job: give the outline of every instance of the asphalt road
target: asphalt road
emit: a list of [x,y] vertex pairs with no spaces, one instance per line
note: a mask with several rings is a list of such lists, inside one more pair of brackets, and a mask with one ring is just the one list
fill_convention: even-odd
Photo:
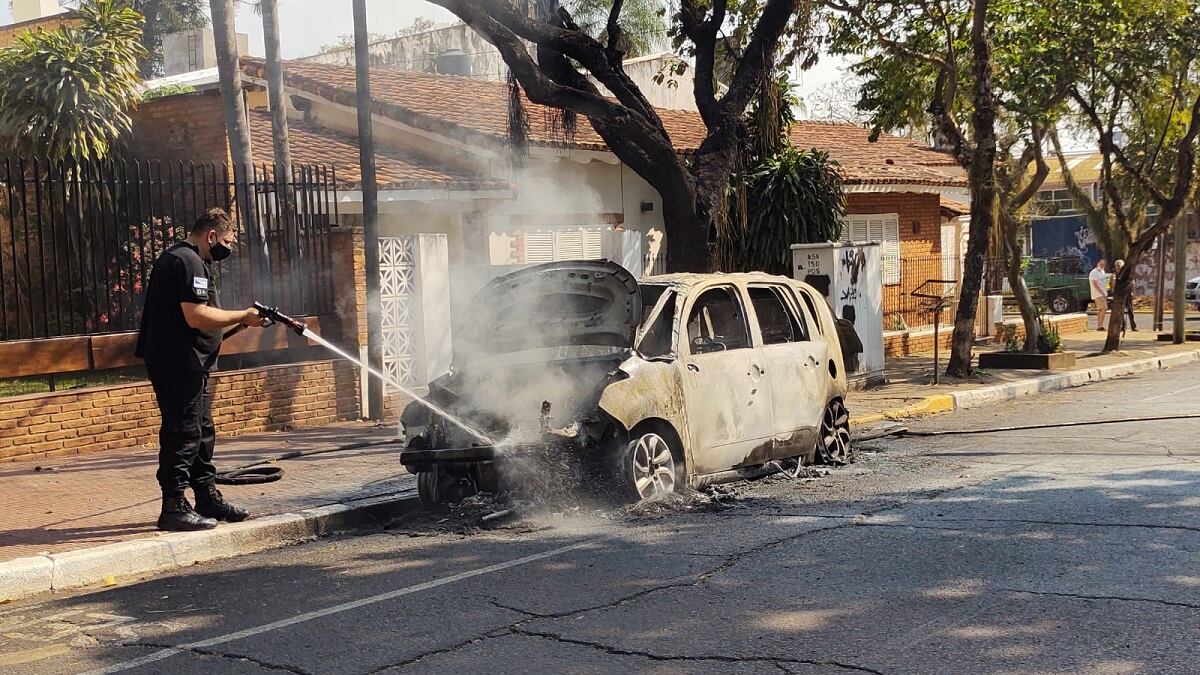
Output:
[[[632,671],[740,673],[1197,672],[1200,646],[1200,419],[869,442],[859,462],[825,477],[795,481],[772,479],[735,487],[726,504],[654,510],[641,514],[549,513],[508,530],[455,534],[456,522],[407,523],[383,532],[338,538],[219,563],[121,588],[0,608],[0,672],[38,673],[130,670],[143,673],[600,672]],[[913,428],[947,430],[1144,415],[1200,413],[1200,366],[1191,366],[924,421]]]

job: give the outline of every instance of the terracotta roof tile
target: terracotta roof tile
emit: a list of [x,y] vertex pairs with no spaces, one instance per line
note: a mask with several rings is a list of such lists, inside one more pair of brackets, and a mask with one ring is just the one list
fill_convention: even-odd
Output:
[[967,215],[971,213],[971,208],[969,204],[942,196],[940,199],[940,207],[944,215],[952,217]]
[[[374,68],[372,74],[373,112],[416,128],[467,141],[486,139],[504,142],[507,138],[507,89],[506,84],[463,77]],[[908,184],[965,186],[965,177],[936,168],[954,166],[951,156],[905,139],[885,135],[876,142],[868,142],[868,130],[854,125],[811,122],[797,122],[790,134],[793,144],[804,149],[815,147],[826,151],[839,162],[844,179],[849,183]],[[288,85],[346,106],[355,106],[355,73],[353,68],[309,62],[288,61],[286,67]],[[532,144],[547,146],[566,146],[578,149],[608,151],[605,142],[585,119],[581,119],[575,136],[567,142],[553,109],[526,101]],[[691,111],[658,109],[658,113],[677,150],[687,152],[696,150],[706,135],[706,128],[698,113]],[[260,59],[243,59],[243,68],[252,78],[265,78],[265,65]]]
[[[510,188],[509,184],[502,181],[487,180],[438,165],[431,160],[388,148],[379,148],[377,152],[377,182],[380,189],[402,190],[409,189],[489,190]],[[289,132],[293,161],[298,164],[333,164],[336,168],[339,187],[356,189],[361,186],[361,173],[358,161],[358,144],[354,137],[295,120],[289,122]],[[273,163],[270,114],[262,110],[254,110],[249,116],[255,162]]]

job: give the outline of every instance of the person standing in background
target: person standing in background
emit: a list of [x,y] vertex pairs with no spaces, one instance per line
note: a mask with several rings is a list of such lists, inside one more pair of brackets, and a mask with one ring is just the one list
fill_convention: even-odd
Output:
[[1097,262],[1096,266],[1089,274],[1089,281],[1092,300],[1097,305],[1097,331],[1103,331],[1108,309],[1108,275],[1106,271],[1106,261],[1102,259]]
[[[1125,315],[1127,319],[1130,330],[1137,332],[1136,320],[1134,314],[1132,291],[1125,306]],[[1116,279],[1120,274],[1125,264],[1124,260],[1117,260],[1114,264],[1113,287],[1115,293]]]

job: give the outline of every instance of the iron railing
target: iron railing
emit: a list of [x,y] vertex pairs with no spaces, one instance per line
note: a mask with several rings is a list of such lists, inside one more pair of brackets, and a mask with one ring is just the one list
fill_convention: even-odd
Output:
[[287,181],[277,181],[271,165],[232,169],[227,165],[211,163],[123,161],[66,165],[12,158],[0,160],[0,341],[123,332],[138,328],[147,281],[154,261],[167,246],[186,237],[191,226],[205,210],[216,206],[231,212],[239,226],[239,245],[231,259],[216,266],[216,282],[222,307],[244,307],[256,299],[283,307],[293,314],[320,314],[334,311],[331,232],[338,219],[335,171],[327,166],[296,166]]

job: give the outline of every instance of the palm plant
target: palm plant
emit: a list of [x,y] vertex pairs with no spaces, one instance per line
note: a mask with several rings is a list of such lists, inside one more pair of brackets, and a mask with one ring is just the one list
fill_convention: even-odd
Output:
[[83,161],[105,159],[121,137],[131,132],[131,120],[128,112],[140,98],[139,62],[147,53],[141,42],[144,17],[120,0],[85,0],[78,9],[79,24],[50,30],[28,31],[18,36],[10,46],[0,50],[0,135],[9,151],[59,161]]

